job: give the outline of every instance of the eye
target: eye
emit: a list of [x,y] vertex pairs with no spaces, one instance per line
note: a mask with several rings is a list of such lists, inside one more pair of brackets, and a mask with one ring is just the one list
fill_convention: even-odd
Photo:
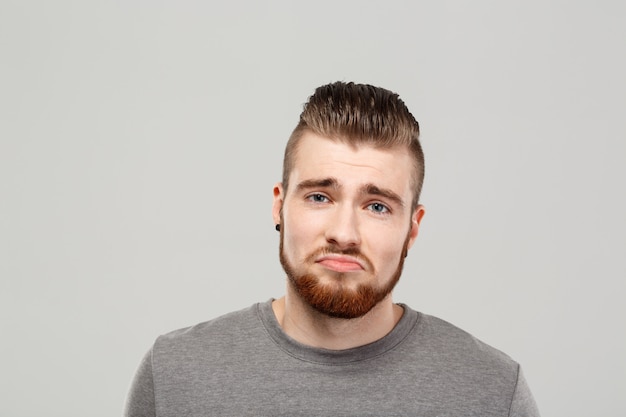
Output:
[[381,203],[373,203],[369,205],[368,204],[368,209],[375,213],[380,214],[386,214],[390,212],[389,208],[383,204]]
[[308,196],[307,195],[307,200],[317,203],[324,203],[329,201],[328,197],[322,194],[316,193],[317,194],[312,194]]

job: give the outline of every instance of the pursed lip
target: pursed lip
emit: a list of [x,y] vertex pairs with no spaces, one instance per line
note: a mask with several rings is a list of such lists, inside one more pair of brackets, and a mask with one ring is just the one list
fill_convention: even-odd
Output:
[[365,267],[362,261],[355,257],[347,255],[335,254],[327,254],[317,258],[315,262],[329,269],[339,272],[347,272],[365,270]]

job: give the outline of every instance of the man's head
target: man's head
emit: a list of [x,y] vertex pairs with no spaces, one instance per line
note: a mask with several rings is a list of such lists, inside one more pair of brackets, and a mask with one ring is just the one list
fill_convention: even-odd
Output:
[[326,138],[353,146],[366,145],[379,149],[404,148],[412,158],[414,170],[412,180],[414,195],[411,206],[414,210],[418,204],[424,176],[424,157],[419,138],[419,125],[404,103],[397,94],[385,89],[365,84],[337,82],[318,87],[305,105],[298,124],[292,133],[286,146],[283,164],[283,174],[282,183],[285,190],[289,188],[289,178],[299,143],[304,133],[309,132]]
[[363,316],[389,295],[400,277],[404,257],[417,236],[419,224],[424,213],[423,207],[417,204],[423,176],[423,157],[418,138],[418,125],[398,96],[386,90],[366,85],[336,83],[318,88],[305,106],[300,121],[289,141],[285,155],[283,182],[275,185],[273,213],[275,222],[281,224],[280,259],[294,294],[318,311],[331,317],[352,318]]

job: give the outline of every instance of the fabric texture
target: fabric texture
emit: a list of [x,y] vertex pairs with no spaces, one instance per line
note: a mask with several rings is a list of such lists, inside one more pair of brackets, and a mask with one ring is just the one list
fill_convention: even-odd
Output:
[[125,417],[153,416],[166,417],[200,416],[485,416],[540,416],[518,364],[504,354],[445,321],[415,311],[403,305],[404,314],[394,329],[382,339],[361,347],[339,351],[314,348],[298,343],[283,332],[273,313],[270,300],[192,327],[175,331],[159,337],[141,363],[130,391],[125,410]]

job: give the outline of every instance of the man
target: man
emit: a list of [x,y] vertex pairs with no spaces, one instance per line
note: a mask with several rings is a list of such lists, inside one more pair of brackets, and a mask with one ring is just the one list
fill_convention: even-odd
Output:
[[126,416],[204,416],[208,415],[257,416],[539,416],[518,364],[454,326],[393,302],[391,293],[402,272],[404,258],[416,239],[425,209],[418,202],[425,170],[417,122],[396,94],[377,87],[339,82],[318,88],[307,103],[286,147],[282,182],[274,187],[273,219],[280,234],[280,260],[288,278],[285,296],[185,329],[159,337],[138,370],[126,407]]

